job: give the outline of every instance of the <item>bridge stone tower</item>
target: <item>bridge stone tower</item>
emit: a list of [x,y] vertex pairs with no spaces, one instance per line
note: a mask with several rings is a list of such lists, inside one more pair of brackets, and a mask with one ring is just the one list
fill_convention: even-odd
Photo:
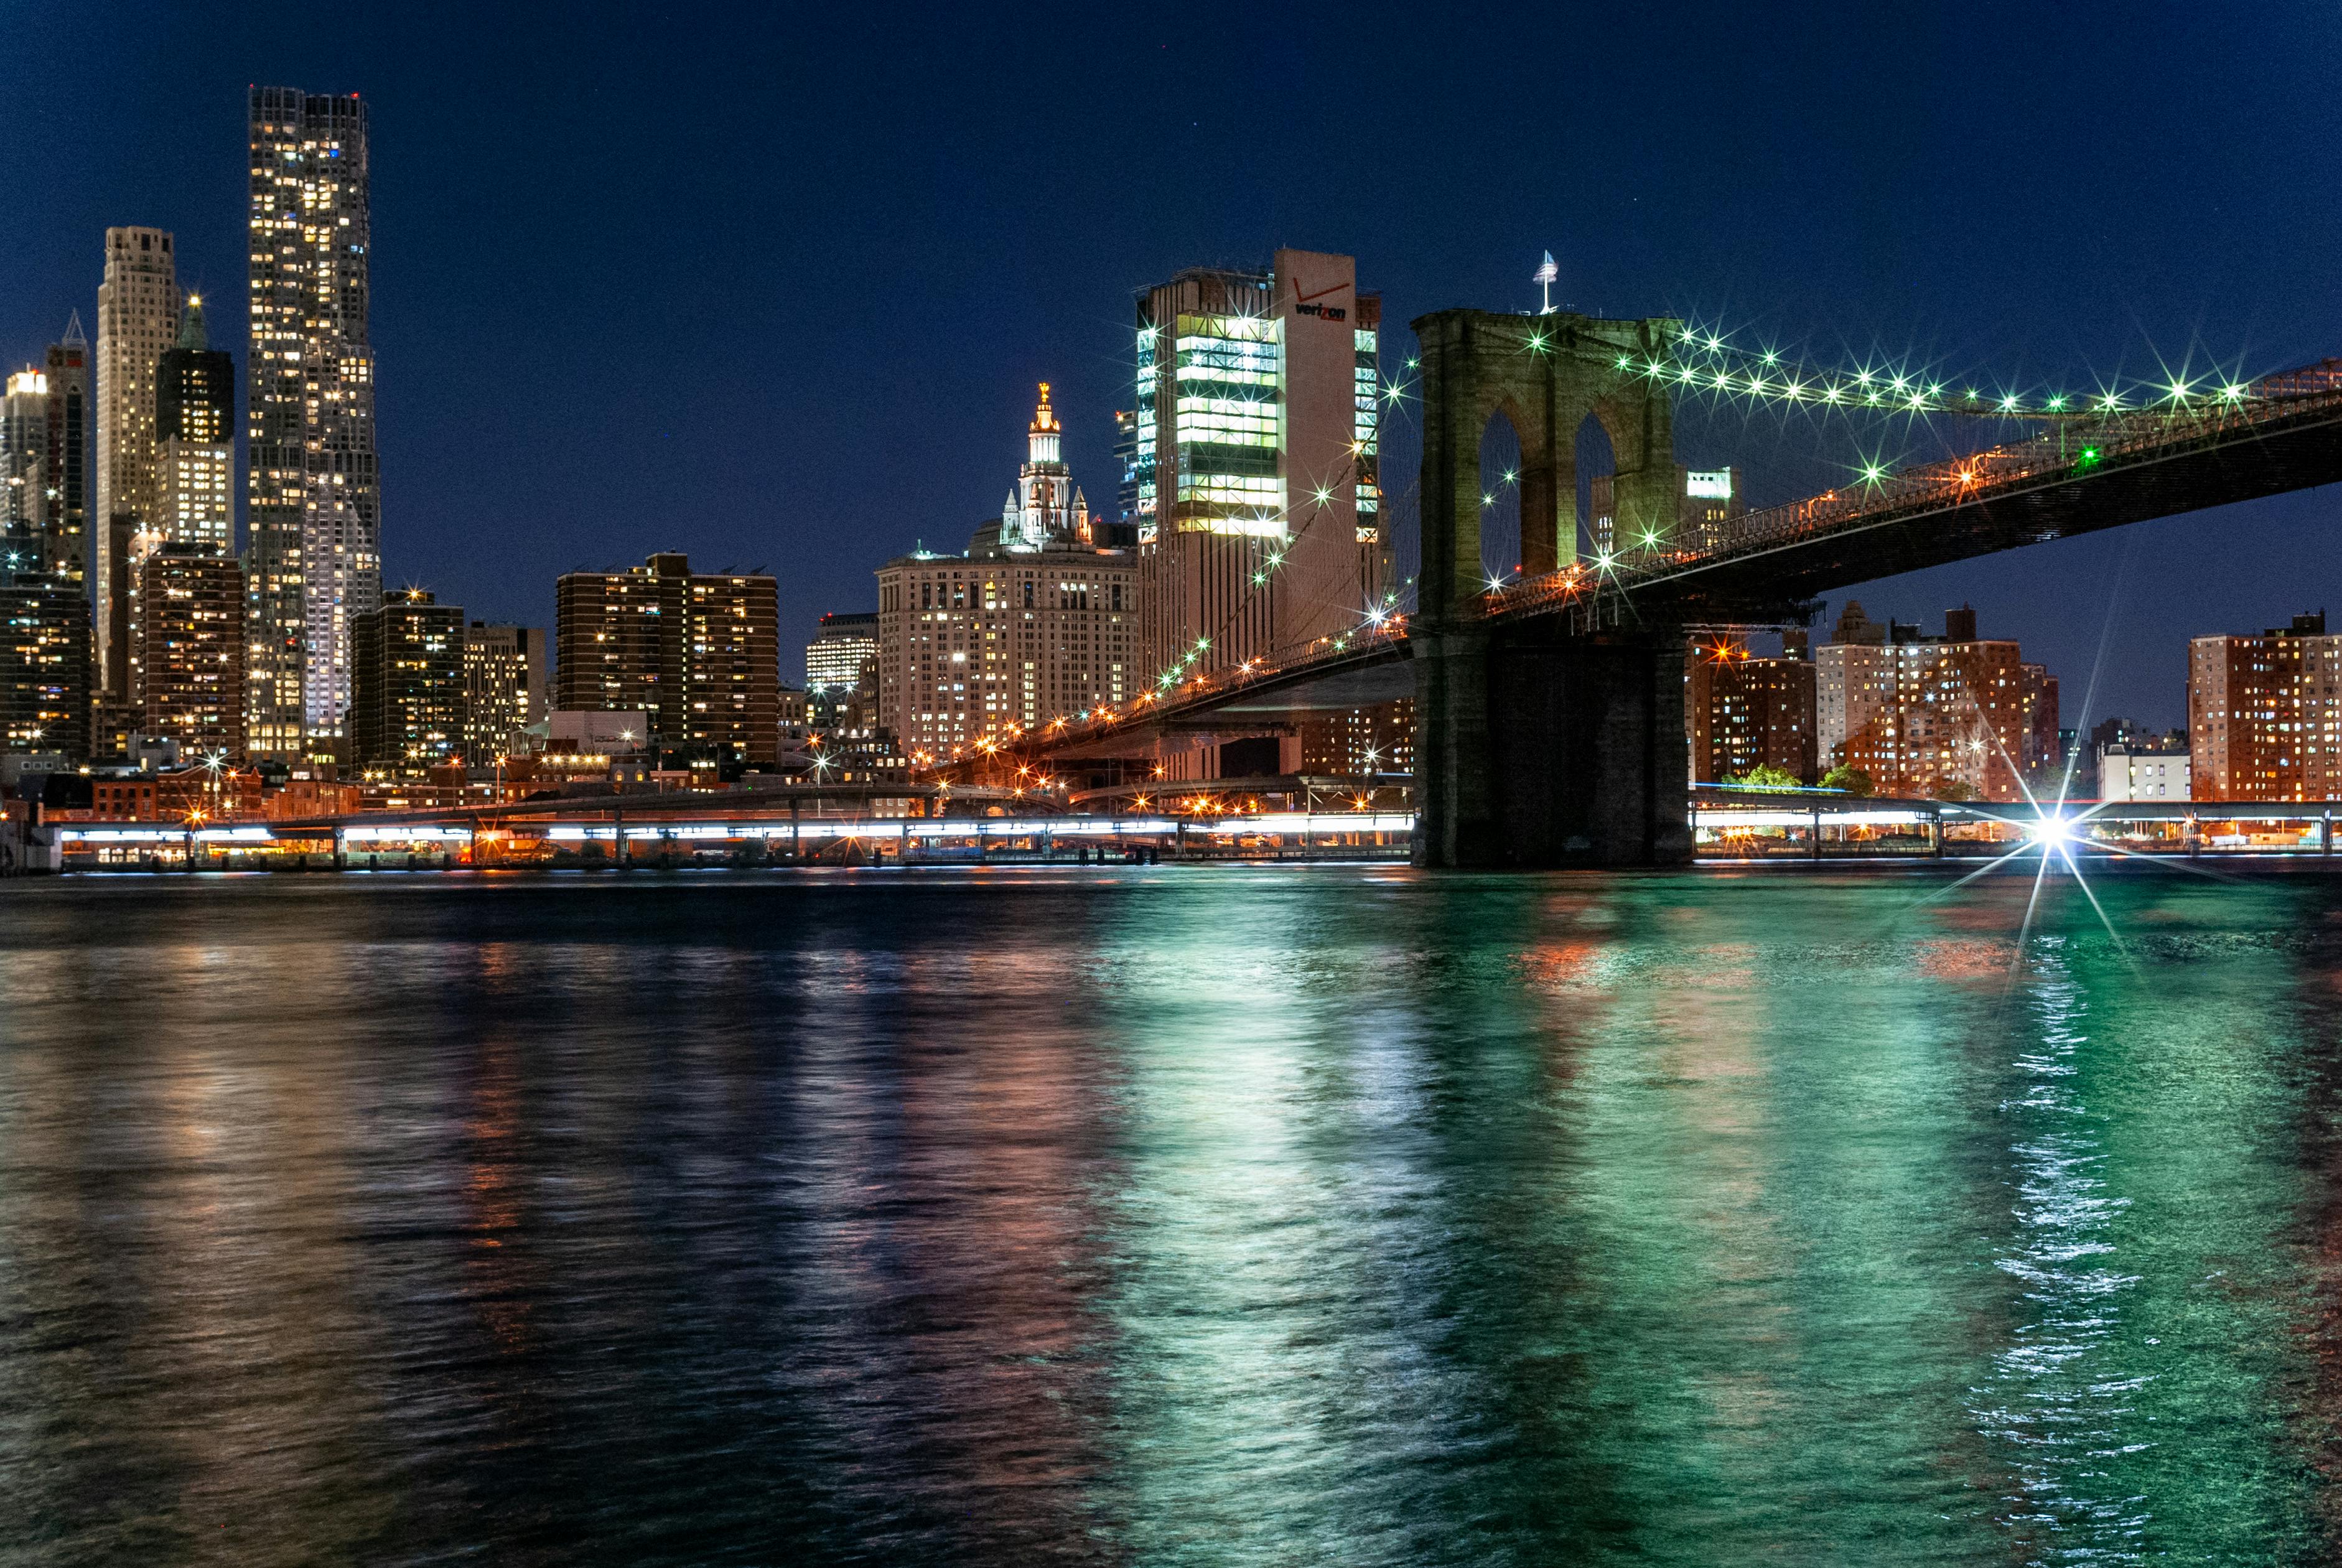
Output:
[[1675,320],[1614,321],[1567,314],[1522,315],[1451,309],[1413,321],[1420,343],[1424,434],[1420,497],[1422,564],[1410,639],[1416,672],[1418,860],[1426,865],[1476,867],[1629,866],[1680,864],[1689,859],[1683,635],[1673,625],[1575,634],[1555,616],[1493,627],[1477,618],[1482,572],[1479,447],[1489,420],[1501,412],[1519,437],[1522,566],[1534,576],[1576,558],[1576,432],[1591,414],[1613,444],[1618,538],[1670,537],[1677,517],[1670,404],[1664,388],[1618,364],[1664,355],[1681,329]]

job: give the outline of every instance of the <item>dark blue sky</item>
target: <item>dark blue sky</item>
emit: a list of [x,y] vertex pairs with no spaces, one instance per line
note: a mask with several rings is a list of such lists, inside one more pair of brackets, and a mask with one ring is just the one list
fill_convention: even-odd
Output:
[[[548,622],[555,574],[680,546],[709,566],[764,564],[780,575],[786,644],[823,612],[872,602],[871,567],[918,539],[956,546],[1012,480],[1036,380],[1056,382],[1079,480],[1111,504],[1110,410],[1127,401],[1130,292],[1189,263],[1256,261],[1278,244],[1353,252],[1386,301],[1388,363],[1404,359],[1406,319],[1438,307],[1526,305],[1538,252],[1556,252],[1570,304],[1615,315],[1694,314],[1830,359],[1887,352],[1957,377],[2081,385],[2167,362],[2256,373],[2342,352],[2342,187],[2327,102],[2342,22],[2329,6],[1646,6],[1540,14],[1534,8],[1016,9],[75,5],[15,4],[0,63],[0,355],[21,363],[95,300],[105,226],[143,222],[176,231],[184,280],[212,291],[215,339],[243,357],[244,89],[254,81],[365,95],[374,115],[374,294],[387,579],[425,584],[481,615]],[[1961,599],[2062,675],[2071,723],[2115,607],[2097,709],[2179,719],[2184,638],[2342,605],[2335,495],[2317,492],[2031,550],[1858,589],[1871,613],[1928,620]],[[1744,465],[1759,504],[1832,484],[1857,454],[1856,433],[1729,414],[1687,419],[1681,456]],[[1940,454],[1920,431],[1898,454]]]

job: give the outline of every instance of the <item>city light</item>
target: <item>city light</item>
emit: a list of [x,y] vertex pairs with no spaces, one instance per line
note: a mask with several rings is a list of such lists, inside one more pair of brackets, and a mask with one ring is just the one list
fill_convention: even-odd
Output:
[[2027,825],[2027,830],[2033,840],[2047,849],[2065,850],[2075,842],[2077,835],[2076,825],[2072,820],[2063,815],[2053,813],[2040,817]]

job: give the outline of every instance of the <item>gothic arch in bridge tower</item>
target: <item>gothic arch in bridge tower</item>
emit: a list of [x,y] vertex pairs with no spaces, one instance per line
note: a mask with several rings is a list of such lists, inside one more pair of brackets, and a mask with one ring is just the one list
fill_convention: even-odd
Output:
[[1419,339],[1424,438],[1420,503],[1422,556],[1417,619],[1435,623],[1447,619],[1481,587],[1481,488],[1478,458],[1481,438],[1494,417],[1502,413],[1518,436],[1522,568],[1530,575],[1554,571],[1577,555],[1576,440],[1583,421],[1593,416],[1609,438],[1615,456],[1614,503],[1621,541],[1667,538],[1676,522],[1671,407],[1664,389],[1616,364],[1622,355],[1640,363],[1663,351],[1681,329],[1674,319],[1605,320],[1571,314],[1522,315],[1453,309],[1420,317],[1411,324]]
[[1676,524],[1671,407],[1664,389],[1635,368],[1666,354],[1680,330],[1674,320],[1609,321],[1566,314],[1529,317],[1457,309],[1417,318],[1424,433],[1420,497],[1422,562],[1408,641],[1416,675],[1417,853],[1424,864],[1444,866],[1651,865],[1680,863],[1689,855],[1682,634],[1655,624],[1580,631],[1551,616],[1493,624],[1479,615],[1483,521],[1480,445],[1489,421],[1501,413],[1519,437],[1522,568],[1531,575],[1551,572],[1577,555],[1576,439],[1590,416],[1608,437],[1614,459],[1610,498],[1619,547],[1633,554],[1666,544]]

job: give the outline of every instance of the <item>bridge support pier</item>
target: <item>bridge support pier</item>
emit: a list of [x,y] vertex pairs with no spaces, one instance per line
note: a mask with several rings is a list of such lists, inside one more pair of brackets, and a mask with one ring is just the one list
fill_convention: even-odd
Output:
[[1505,627],[1416,627],[1411,634],[1417,674],[1416,862],[1426,866],[1470,868],[1644,867],[1684,864],[1691,860],[1684,686],[1684,643],[1679,635],[1569,636],[1554,623],[1530,622]]

